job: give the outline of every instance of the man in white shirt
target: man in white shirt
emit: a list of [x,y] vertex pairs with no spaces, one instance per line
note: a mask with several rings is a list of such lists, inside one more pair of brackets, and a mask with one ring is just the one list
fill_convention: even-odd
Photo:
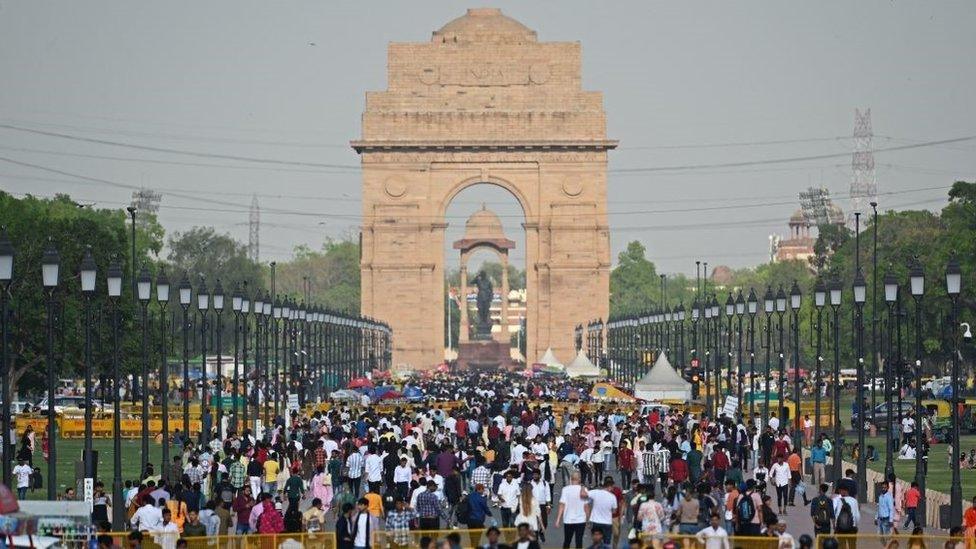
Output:
[[519,497],[521,493],[521,489],[518,483],[514,482],[514,475],[512,471],[506,471],[503,480],[498,489],[498,495],[500,502],[502,521],[502,527],[507,528],[512,526],[516,510],[519,504]]
[[528,451],[528,450],[522,443],[520,439],[512,449],[510,459],[510,464],[520,467],[523,461],[524,457],[524,453]]
[[575,546],[581,547],[587,519],[589,503],[587,497],[587,490],[580,485],[581,476],[577,471],[570,475],[570,483],[562,488],[556,520],[555,527],[559,529],[561,521],[565,526],[564,531],[564,544],[575,536]]
[[180,531],[177,525],[171,521],[171,511],[167,508],[162,511],[158,525],[150,531],[155,542],[163,549],[174,549],[180,536]]
[[604,535],[604,539],[608,540],[612,539],[613,531],[613,514],[617,507],[617,498],[609,489],[613,484],[613,479],[606,479],[603,484],[603,488],[589,491],[589,497],[591,506],[590,517],[591,526],[593,530],[601,530]]
[[776,489],[777,497],[777,502],[779,509],[779,513],[784,515],[787,514],[787,510],[789,486],[791,478],[791,471],[788,464],[784,460],[781,454],[770,469],[769,473],[772,481]]
[[18,465],[11,471],[17,480],[17,487],[18,499],[22,500],[26,498],[27,491],[30,486],[31,475],[33,474],[33,469],[28,465],[24,459],[20,459]]
[[548,518],[551,507],[550,485],[541,479],[541,472],[538,470],[534,470],[530,484],[533,496],[540,508],[543,527],[548,527]]
[[913,434],[915,429],[916,423],[914,417],[910,416],[906,416],[901,420],[903,439],[903,443],[906,443],[915,436]]
[[727,530],[720,526],[720,516],[713,514],[710,518],[710,524],[698,532],[696,536],[699,542],[703,544],[705,549],[730,549]]
[[366,475],[370,490],[379,493],[382,482],[383,464],[382,457],[372,448],[368,452],[364,462],[364,471]]
[[[846,487],[842,485],[838,489],[838,494],[833,500],[835,523],[835,530],[837,534],[856,534],[860,520],[859,505],[856,499],[850,496]],[[848,518],[848,512],[851,516]]]
[[411,468],[407,464],[407,457],[401,457],[399,461],[399,465],[394,468],[393,480],[398,497],[405,500],[409,490],[409,486],[412,476]]
[[149,496],[143,497],[143,505],[136,510],[130,521],[131,525],[134,530],[147,531],[154,531],[158,529],[163,520],[163,516],[160,510]]

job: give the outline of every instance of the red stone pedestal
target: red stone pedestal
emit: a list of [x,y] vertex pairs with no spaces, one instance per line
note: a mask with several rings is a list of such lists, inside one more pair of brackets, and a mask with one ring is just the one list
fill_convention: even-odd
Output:
[[459,344],[457,363],[460,369],[485,369],[492,370],[501,369],[512,370],[518,368],[511,357],[508,343],[503,343],[493,340],[463,342]]

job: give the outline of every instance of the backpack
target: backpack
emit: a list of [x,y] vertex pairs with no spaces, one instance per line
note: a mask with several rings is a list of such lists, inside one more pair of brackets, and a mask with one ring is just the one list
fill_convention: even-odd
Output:
[[814,500],[813,522],[817,525],[829,525],[830,521],[832,518],[832,509],[828,506],[832,504],[825,498],[819,497]]
[[855,527],[854,524],[853,513],[850,505],[846,500],[842,499],[842,504],[836,520],[836,526],[835,528],[837,532],[853,532]]
[[470,504],[467,495],[458,502],[455,509],[457,521],[463,524],[468,524],[471,514]]
[[754,501],[752,499],[750,494],[744,494],[740,499],[737,505],[737,512],[740,522],[746,523],[747,522],[751,522],[755,516],[756,512]]

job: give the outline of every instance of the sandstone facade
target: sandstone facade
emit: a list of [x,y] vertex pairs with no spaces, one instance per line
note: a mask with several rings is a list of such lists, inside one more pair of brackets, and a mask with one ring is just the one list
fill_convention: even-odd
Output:
[[428,369],[442,360],[444,345],[444,215],[454,195],[473,184],[488,183],[507,189],[519,202],[525,214],[527,285],[527,348],[529,361],[551,346],[559,360],[569,361],[574,355],[574,327],[581,319],[607,317],[610,255],[606,208],[606,155],[617,143],[607,138],[601,93],[581,90],[580,43],[538,42],[534,31],[493,9],[476,9],[435,31],[429,43],[390,43],[388,53],[388,90],[367,93],[361,139],[351,142],[361,156],[363,180],[362,271],[362,313],[389,323],[395,332],[393,363]]

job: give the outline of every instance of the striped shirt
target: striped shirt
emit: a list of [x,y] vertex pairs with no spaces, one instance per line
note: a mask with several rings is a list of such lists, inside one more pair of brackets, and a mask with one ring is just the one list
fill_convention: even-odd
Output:
[[670,451],[666,449],[662,449],[654,452],[647,452],[643,454],[644,462],[644,469],[647,475],[651,475],[666,474],[671,470],[669,465],[671,457]]
[[355,479],[362,477],[364,462],[364,458],[360,452],[354,451],[348,457],[346,461],[346,465],[348,469],[347,477]]

